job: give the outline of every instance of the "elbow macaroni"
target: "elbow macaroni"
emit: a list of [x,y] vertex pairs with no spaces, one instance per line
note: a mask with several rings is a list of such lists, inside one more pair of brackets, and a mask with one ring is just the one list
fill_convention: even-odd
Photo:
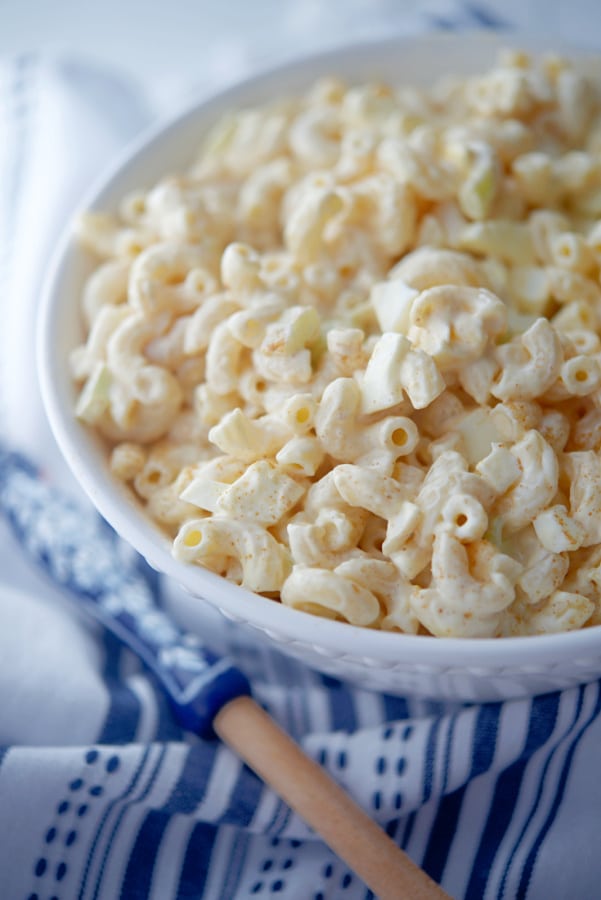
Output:
[[601,623],[601,171],[598,159],[601,89],[573,67],[512,53],[488,73],[456,82],[443,109],[443,93],[325,79],[303,96],[228,116],[213,129],[191,171],[125,197],[116,216],[88,212],[81,220],[78,238],[100,260],[81,297],[87,339],[72,355],[71,368],[79,389],[76,414],[111,442],[111,471],[144,501],[148,514],[173,537],[176,558],[205,568],[296,609],[366,627],[439,636],[488,637],[556,632]]

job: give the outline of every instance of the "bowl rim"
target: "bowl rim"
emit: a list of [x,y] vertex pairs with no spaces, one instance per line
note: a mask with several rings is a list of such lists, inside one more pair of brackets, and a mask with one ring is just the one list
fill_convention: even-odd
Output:
[[[60,287],[76,254],[71,218],[56,246],[43,284],[36,337],[37,370],[43,403],[55,440],[77,481],[97,509],[123,539],[136,549],[154,568],[177,581],[186,591],[215,605],[232,618],[244,622],[289,643],[309,643],[333,655],[352,658],[393,659],[417,665],[462,666],[477,665],[499,669],[535,663],[559,664],[564,657],[585,654],[601,655],[601,625],[573,631],[539,635],[496,638],[429,637],[367,628],[321,617],[282,605],[238,586],[204,568],[175,560],[170,551],[171,540],[127,499],[127,491],[114,479],[106,478],[91,464],[92,431],[80,423],[60,392],[60,378],[55,377],[61,365],[55,352],[58,312],[62,308]],[[549,37],[514,31],[492,32],[473,29],[460,32],[428,32],[417,35],[399,35],[346,44],[275,65],[216,92],[193,99],[167,118],[152,124],[125,147],[91,184],[78,207],[82,209],[97,209],[115,181],[145,154],[152,154],[161,141],[198,117],[223,110],[284,76],[312,81],[311,70],[327,63],[334,71],[344,60],[393,51],[410,40],[437,50],[479,40],[498,50],[509,42],[535,52],[548,49]],[[600,49],[558,41],[559,51],[584,58],[590,53],[598,60]]]

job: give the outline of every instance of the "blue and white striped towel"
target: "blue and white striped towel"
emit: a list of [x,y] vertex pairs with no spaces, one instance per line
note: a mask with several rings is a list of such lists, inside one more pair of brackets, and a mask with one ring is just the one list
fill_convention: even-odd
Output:
[[[24,446],[64,489],[60,495],[24,458],[3,449],[0,456],[0,646],[0,766],[0,900],[95,900],[288,898],[292,900],[358,900],[371,896],[364,885],[225,747],[181,734],[152,678],[109,635],[80,616],[68,597],[118,569],[129,589],[168,605],[177,604],[177,590],[157,577],[97,519],[68,478],[45,426],[32,376],[31,332],[41,264],[68,209],[98,163],[145,121],[147,105],[139,93],[114,78],[83,65],[48,63],[29,57],[0,64],[0,303],[2,310],[0,397],[7,415],[4,439]],[[368,693],[320,675],[259,642],[249,643],[237,628],[206,611],[198,611],[218,649],[230,652],[249,676],[258,699],[454,898],[591,900],[601,895],[601,858],[596,849],[601,797],[598,763],[601,741],[601,685],[596,683],[530,700],[476,706],[445,705]],[[45,554],[47,575],[69,588],[59,590],[27,564],[27,548]]]

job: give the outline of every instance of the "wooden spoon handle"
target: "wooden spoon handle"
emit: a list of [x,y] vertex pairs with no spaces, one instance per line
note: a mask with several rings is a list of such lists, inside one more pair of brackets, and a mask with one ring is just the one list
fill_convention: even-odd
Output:
[[375,894],[378,900],[449,900],[448,895],[396,845],[388,836],[326,773],[319,765],[309,758],[291,738],[248,696],[241,696],[232,700],[218,712],[213,722],[214,731],[317,832],[338,856],[350,866]]
[[[426,900],[448,896],[400,851],[385,834],[247,695],[251,689],[245,676],[231,664],[197,643],[192,647],[165,615],[150,602],[141,608],[115,603],[114,586],[108,582],[103,592],[78,575],[74,567],[52,569],[53,578],[76,595],[88,610],[147,663],[165,687],[182,726],[201,735],[211,733],[211,727],[290,805],[373,890],[380,900]],[[72,559],[71,529],[58,530],[58,538],[64,532],[64,548],[57,544],[53,529],[43,530],[48,542],[27,541],[29,522],[50,508],[54,517],[61,508],[71,520],[76,508],[71,500],[40,482],[30,464],[3,448],[0,441],[0,483],[15,475],[35,486],[35,490],[22,492],[28,502],[2,510],[2,490],[0,494],[0,512],[5,512],[19,541],[30,550],[33,559],[48,569],[47,561],[63,548]],[[91,511],[77,510],[78,519],[86,523],[83,539],[102,547],[105,554],[122,568],[114,542]],[[140,588],[140,596],[145,597],[148,587],[133,560],[126,574]],[[152,608],[154,629],[149,639],[147,617],[142,616]],[[105,601],[110,594],[110,605]]]

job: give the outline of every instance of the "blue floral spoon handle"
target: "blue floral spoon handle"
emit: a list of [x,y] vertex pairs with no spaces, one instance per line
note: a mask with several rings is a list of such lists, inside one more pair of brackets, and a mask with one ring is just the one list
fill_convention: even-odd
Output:
[[136,653],[154,673],[166,691],[179,725],[202,736],[211,736],[214,716],[224,705],[235,697],[250,694],[250,686],[244,674],[231,663],[215,654],[194,637],[179,630],[175,624],[156,604],[150,571],[140,558],[130,553],[127,559],[122,544],[94,511],[82,508],[65,496],[43,482],[33,466],[20,455],[0,452],[0,506],[19,540],[36,562],[49,573],[54,582],[65,588],[84,604],[90,613]]

